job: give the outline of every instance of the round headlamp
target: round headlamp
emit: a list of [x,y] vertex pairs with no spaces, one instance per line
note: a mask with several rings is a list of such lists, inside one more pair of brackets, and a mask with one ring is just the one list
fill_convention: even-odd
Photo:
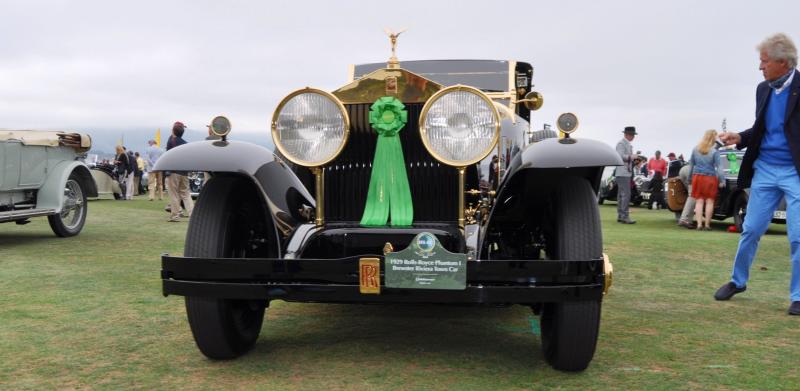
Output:
[[500,116],[491,99],[479,90],[471,87],[457,85],[440,90],[428,100],[422,110],[420,118],[420,134],[425,147],[439,162],[457,167],[463,167],[478,162],[487,156],[496,144],[499,137],[500,123]]
[[291,93],[281,101],[273,115],[272,124],[272,134],[275,145],[284,156],[291,161],[302,166],[313,167],[321,166],[335,159],[343,149],[347,141],[349,132],[349,118],[344,106],[334,95],[321,90],[310,88],[305,88]]
[[232,127],[230,121],[224,116],[218,116],[213,118],[209,126],[212,134],[220,137],[224,137],[230,133]]

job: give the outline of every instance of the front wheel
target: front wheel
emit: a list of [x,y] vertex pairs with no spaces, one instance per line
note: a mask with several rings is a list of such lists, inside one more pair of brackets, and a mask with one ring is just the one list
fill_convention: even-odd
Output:
[[566,371],[581,371],[587,368],[593,356],[598,336],[601,305],[600,301],[578,301],[575,302],[547,303],[543,308],[541,318],[542,340],[542,349],[547,362],[556,369]]
[[87,211],[87,202],[85,193],[83,191],[77,175],[73,172],[69,177],[64,187],[64,194],[60,212],[56,214],[48,216],[48,221],[51,228],[56,235],[60,237],[70,237],[79,234],[83,227],[86,219]]
[[[187,233],[184,252],[185,256],[241,258],[274,256],[269,247],[269,240],[272,225],[257,194],[257,190],[246,179],[220,176],[212,178],[203,190],[203,197],[199,198],[192,214]],[[266,302],[257,300],[242,300],[196,297],[186,297],[185,302],[189,324],[197,346],[202,353],[212,359],[231,359],[241,356],[253,347],[260,333],[264,317]]]
[[265,308],[264,304],[254,301],[219,299],[196,297],[186,297],[185,302],[189,322],[196,344],[203,354],[212,359],[221,360],[237,358],[251,349],[257,340],[263,323]]
[[[602,257],[602,236],[599,209],[589,182],[582,178],[568,177],[563,180],[552,198],[553,214],[547,246],[548,258],[553,259],[571,260],[594,259]],[[600,300],[584,300],[547,303],[543,307],[541,319],[542,335],[542,345],[545,359],[555,369],[566,371],[581,371],[587,368],[593,357],[598,339],[601,304]]]

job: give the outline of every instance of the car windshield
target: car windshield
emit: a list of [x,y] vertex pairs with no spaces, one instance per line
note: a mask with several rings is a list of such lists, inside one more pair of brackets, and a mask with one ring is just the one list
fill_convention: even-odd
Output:
[[[424,61],[403,61],[399,64],[402,68],[436,82],[446,87],[459,84],[472,86],[487,92],[503,92],[509,90],[509,62],[492,60],[426,60]],[[355,65],[354,71],[354,79],[358,79],[378,69],[386,68],[386,62]]]

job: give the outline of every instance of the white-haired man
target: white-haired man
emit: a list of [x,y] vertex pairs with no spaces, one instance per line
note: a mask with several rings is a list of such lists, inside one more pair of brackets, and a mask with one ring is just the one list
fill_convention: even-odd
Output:
[[760,67],[766,81],[759,84],[756,91],[756,120],[751,128],[740,133],[726,132],[720,134],[720,139],[727,145],[736,144],[738,149],[747,148],[739,171],[738,188],[751,188],[745,221],[735,257],[731,281],[722,286],[715,294],[715,300],[728,300],[735,294],[745,291],[750,269],[761,237],[766,231],[781,198],[785,196],[787,205],[787,225],[792,271],[790,286],[790,306],[787,312],[791,315],[800,315],[800,175],[800,110],[797,105],[800,92],[800,74],[797,70],[797,49],[789,37],[784,34],[775,34],[756,46],[760,53]]

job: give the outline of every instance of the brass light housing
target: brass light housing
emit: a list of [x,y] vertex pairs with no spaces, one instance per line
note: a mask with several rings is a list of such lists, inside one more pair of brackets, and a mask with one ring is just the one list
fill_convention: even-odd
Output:
[[523,103],[527,109],[531,111],[535,111],[539,109],[543,106],[544,100],[542,94],[536,91],[531,91],[526,94],[523,99],[518,101],[517,103]]
[[[442,89],[434,94],[425,104],[421,112],[419,123],[420,134],[424,145],[428,151],[434,158],[442,163],[455,167],[465,167],[482,160],[491,153],[499,138],[500,128],[500,115],[492,100],[485,93],[475,88],[461,85],[457,85]],[[465,92],[476,96],[485,102],[487,110],[492,114],[494,132],[490,142],[485,145],[479,152],[464,160],[454,160],[444,156],[429,142],[430,131],[427,121],[432,107],[442,98],[451,93],[457,92]]]
[[[313,88],[307,87],[295,91],[286,96],[277,107],[273,115],[271,125],[273,141],[278,150],[289,160],[296,164],[308,167],[321,167],[335,159],[341,153],[345,146],[349,137],[350,120],[346,110],[341,101],[334,95],[325,91]],[[283,111],[290,102],[297,97],[305,94],[316,95],[331,102],[338,110],[337,114],[341,116],[341,124],[342,128],[341,143],[333,150],[317,159],[304,159],[296,155],[284,144],[281,135],[281,131],[289,129],[281,129],[280,117]],[[312,110],[317,109],[314,105],[308,105]],[[302,114],[306,115],[315,114],[312,112]],[[301,118],[302,122],[306,118]]]
[[231,123],[227,117],[223,116],[217,116],[212,119],[210,127],[211,133],[217,136],[222,137],[228,136],[226,135],[230,133],[232,127]]
[[557,120],[557,126],[560,131],[566,134],[570,134],[574,132],[578,127],[579,123],[577,116],[572,113],[568,112],[560,115]]

